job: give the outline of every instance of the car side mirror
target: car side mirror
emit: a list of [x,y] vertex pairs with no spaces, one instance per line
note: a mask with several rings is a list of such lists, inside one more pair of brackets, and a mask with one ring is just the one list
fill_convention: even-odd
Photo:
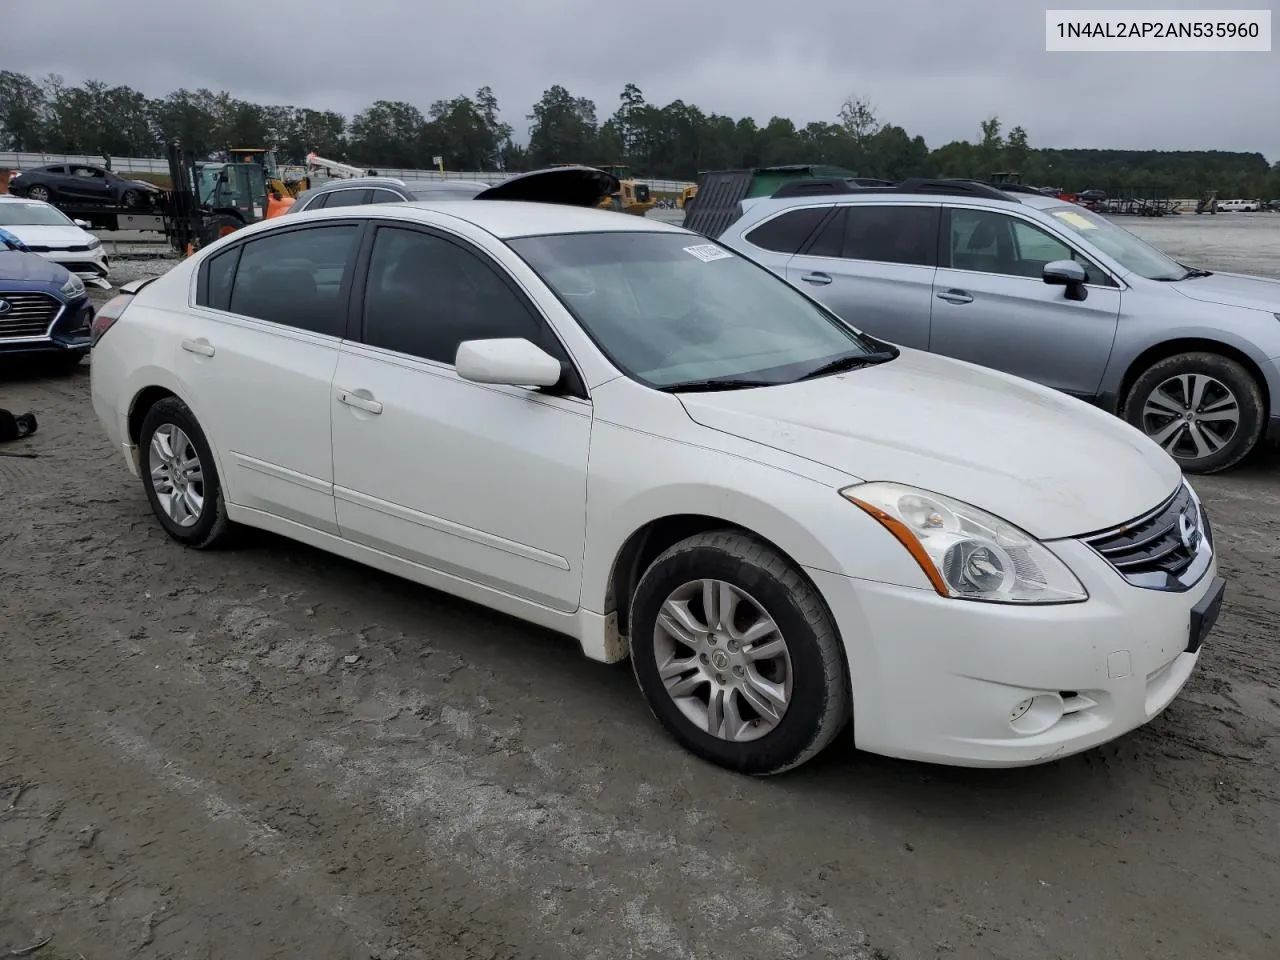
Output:
[[1073,260],[1063,260],[1047,263],[1043,269],[1043,282],[1050,285],[1060,285],[1066,287],[1065,298],[1073,300],[1084,300],[1087,296],[1087,272],[1083,265]]
[[455,369],[460,377],[471,382],[526,387],[553,387],[560,383],[563,376],[562,365],[559,361],[528,340],[520,338],[463,341],[459,346],[455,360]]
[[81,219],[76,219],[72,222],[78,227],[84,229],[88,229],[91,225],[88,221]]

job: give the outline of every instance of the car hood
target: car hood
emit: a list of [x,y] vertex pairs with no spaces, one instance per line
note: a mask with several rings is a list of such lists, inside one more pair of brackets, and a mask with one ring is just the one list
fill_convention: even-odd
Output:
[[0,249],[0,288],[13,290],[16,284],[44,287],[59,287],[68,280],[69,274],[64,267],[37,254]]
[[1230,273],[1214,273],[1207,277],[1191,278],[1170,284],[1178,293],[1197,301],[1276,312],[1280,310],[1280,280]]
[[86,246],[91,238],[83,229],[73,225],[20,225],[7,227],[5,229],[31,247],[46,247],[54,249],[64,249],[75,246]]
[[860,480],[896,481],[948,496],[992,512],[1042,540],[1069,537],[1117,526],[1153,508],[1173,492],[1182,474],[1175,461],[1137,430],[1097,408],[1036,384],[934,355],[905,349],[896,360],[843,374],[776,387],[678,395],[692,419],[702,425],[827,465]]
[[482,200],[488,199],[499,200],[541,202],[574,206],[593,207],[621,188],[619,179],[606,171],[586,166],[565,166],[549,168],[515,176],[478,193],[473,199]]

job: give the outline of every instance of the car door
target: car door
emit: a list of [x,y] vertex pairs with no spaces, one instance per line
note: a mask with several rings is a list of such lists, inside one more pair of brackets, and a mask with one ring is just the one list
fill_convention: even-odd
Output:
[[[942,260],[934,280],[934,304],[929,346],[930,351],[1008,372],[1084,398],[1096,397],[1115,339],[1121,302],[1121,289],[1114,277],[1064,239],[1028,218],[997,210],[947,205],[942,222]],[[1085,267],[1088,279],[1083,300],[1069,298],[1067,288],[1043,282],[1043,268],[1049,261],[1075,259]]]
[[74,196],[79,199],[97,202],[104,202],[112,199],[110,186],[107,180],[105,171],[98,168],[82,165],[71,165],[70,170],[70,176],[68,180],[73,184]]
[[839,205],[817,233],[787,265],[786,280],[823,302],[851,325],[889,342],[920,349],[928,348],[940,207],[939,203],[862,203]]
[[491,256],[459,237],[415,226],[381,225],[367,242],[367,275],[355,299],[362,343],[349,341],[341,348],[332,399],[335,492],[338,521],[343,537],[426,567],[564,612],[578,608],[584,543],[587,461],[593,410],[579,384],[567,396],[531,389],[479,384],[460,379],[453,367],[459,342],[475,339],[524,337],[557,356],[572,370],[568,354],[535,307]]
[[233,503],[335,534],[338,530],[334,504],[330,406],[331,386],[347,321],[347,303],[364,221],[354,219],[295,225],[259,234],[211,257],[197,273],[196,309],[182,319],[186,328],[174,365],[194,410],[219,452],[226,496]]

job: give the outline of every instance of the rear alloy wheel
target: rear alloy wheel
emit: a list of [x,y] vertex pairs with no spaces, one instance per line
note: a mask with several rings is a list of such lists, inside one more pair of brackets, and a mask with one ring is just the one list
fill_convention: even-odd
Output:
[[634,672],[655,716],[676,739],[698,756],[727,768],[754,775],[777,774],[806,762],[827,746],[849,719],[849,697],[844,660],[834,626],[818,593],[786,559],[761,542],[730,530],[696,535],[666,550],[646,571],[635,592],[631,620],[631,653]]
[[143,422],[139,437],[140,465],[147,497],[158,520],[171,537],[185,545],[197,548],[209,548],[226,541],[231,528],[212,454],[203,433],[188,407],[177,398],[169,397],[158,402],[149,410]]
[[52,192],[47,186],[37,184],[28,189],[27,194],[28,198],[40,202],[50,202],[52,199]]
[[1204,474],[1219,472],[1236,464],[1251,452],[1262,435],[1265,419],[1265,403],[1260,387],[1252,375],[1239,362],[1217,354],[1196,352],[1176,355],[1153,365],[1138,378],[1129,394],[1124,410],[1125,419],[1163,447],[1187,473]]

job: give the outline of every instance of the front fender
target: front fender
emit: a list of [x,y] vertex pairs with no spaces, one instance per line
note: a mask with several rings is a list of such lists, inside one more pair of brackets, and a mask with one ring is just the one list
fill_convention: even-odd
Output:
[[932,590],[923,572],[903,547],[878,523],[838,495],[838,487],[724,450],[638,432],[598,420],[593,430],[588,488],[582,607],[594,613],[605,614],[610,581],[619,554],[633,534],[657,520],[678,515],[699,515],[746,529],[774,544],[798,565],[852,577]]

